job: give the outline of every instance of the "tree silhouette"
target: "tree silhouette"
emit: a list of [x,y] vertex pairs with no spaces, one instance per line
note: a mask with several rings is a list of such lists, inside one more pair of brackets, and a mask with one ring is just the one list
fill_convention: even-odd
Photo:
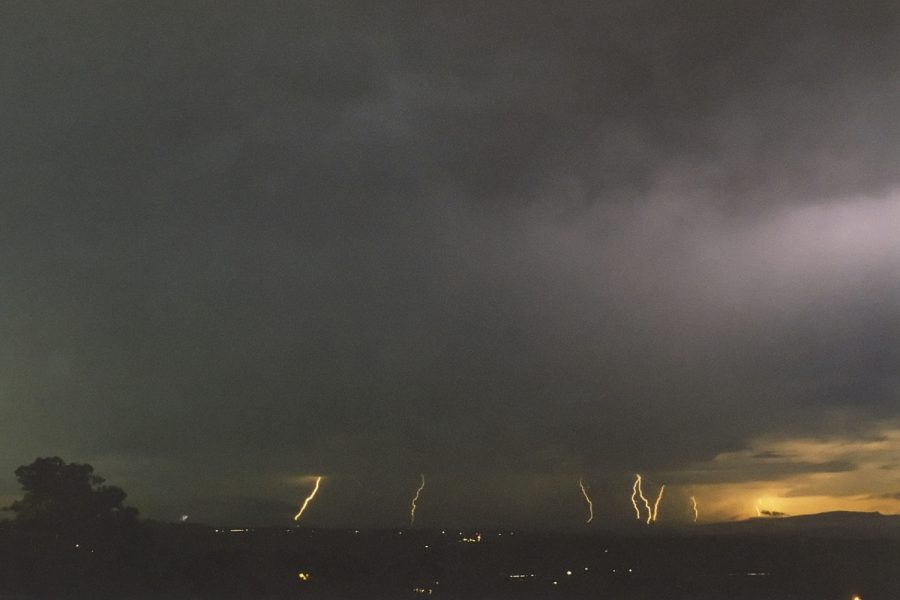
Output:
[[61,594],[82,590],[124,589],[137,571],[144,543],[136,509],[124,506],[125,493],[120,487],[104,485],[104,479],[95,475],[92,465],[65,462],[60,457],[46,457],[20,467],[14,472],[25,494],[5,509],[16,513],[15,519],[9,523],[5,551],[0,553],[0,564],[5,564],[9,578],[20,588],[36,594]]
[[87,464],[67,463],[58,457],[37,458],[33,463],[16,468],[15,474],[25,493],[23,498],[12,503],[7,509],[16,513],[16,522],[43,528],[52,528],[58,532],[76,529],[97,529],[116,523],[133,522],[137,516],[137,509],[122,505],[127,495],[120,487],[103,485],[104,479],[93,474],[93,467]]

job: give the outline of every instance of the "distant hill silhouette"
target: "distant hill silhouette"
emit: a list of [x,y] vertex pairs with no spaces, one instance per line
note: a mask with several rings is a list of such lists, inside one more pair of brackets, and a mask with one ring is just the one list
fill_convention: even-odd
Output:
[[782,517],[755,517],[744,521],[703,525],[698,529],[698,533],[733,534],[747,534],[802,535],[848,538],[893,538],[900,539],[900,515],[886,515],[876,512],[834,511],[814,514]]

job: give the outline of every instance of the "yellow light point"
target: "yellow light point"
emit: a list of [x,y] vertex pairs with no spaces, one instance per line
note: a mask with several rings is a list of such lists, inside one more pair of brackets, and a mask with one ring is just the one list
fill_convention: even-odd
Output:
[[695,523],[698,521],[699,517],[698,505],[695,497],[691,495],[690,499],[693,512],[693,522]]
[[411,501],[410,520],[410,526],[412,527],[414,523],[416,508],[416,504],[419,498],[421,492],[425,486],[425,479],[424,474],[421,474],[421,483],[416,491],[414,496]]
[[655,522],[657,520],[658,510],[660,503],[664,493],[665,488],[665,484],[663,484],[660,489],[656,500],[653,507],[652,518],[651,520]]
[[312,491],[308,497],[304,501],[301,507],[298,512],[294,517],[294,521],[298,521],[318,491],[322,477],[323,476],[317,476],[314,487]]
[[585,523],[590,523],[593,519],[593,505],[591,500],[588,495],[582,479],[580,478],[578,483],[582,494],[588,506],[589,512],[589,517]]

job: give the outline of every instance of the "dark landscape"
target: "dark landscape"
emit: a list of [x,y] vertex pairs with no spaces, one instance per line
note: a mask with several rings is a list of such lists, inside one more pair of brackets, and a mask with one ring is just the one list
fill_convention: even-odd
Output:
[[2,538],[2,598],[221,598],[476,598],[743,599],[850,600],[855,594],[864,599],[894,599],[900,594],[900,538],[896,519],[870,515],[864,519],[889,529],[883,536],[856,537],[852,529],[818,535],[818,526],[829,530],[831,515],[811,516],[808,530],[800,534],[788,518],[762,533],[751,523],[742,523],[730,533],[719,533],[716,527],[700,527],[698,532],[671,531],[640,535],[614,533],[581,535],[498,531],[327,530],[298,528],[249,529],[145,523],[130,541],[104,546],[56,547],[50,553],[4,527]]
[[756,599],[891,598],[900,591],[900,517],[872,513],[835,512],[797,517],[760,517],[739,522],[654,528],[639,520],[627,527],[589,533],[559,533],[519,530],[329,529],[298,526],[280,527],[213,526],[140,520],[136,509],[124,504],[126,492],[95,474],[91,466],[47,456],[15,470],[24,494],[7,508],[16,518],[0,522],[0,592],[3,598],[409,598],[433,596],[443,598],[719,598]]

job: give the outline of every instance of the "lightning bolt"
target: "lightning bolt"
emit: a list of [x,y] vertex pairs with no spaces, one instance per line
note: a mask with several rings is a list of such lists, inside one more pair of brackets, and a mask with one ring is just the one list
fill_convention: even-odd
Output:
[[304,501],[301,507],[298,512],[294,517],[294,521],[298,521],[318,491],[322,477],[317,475],[314,487],[312,491],[309,495]]
[[660,489],[656,500],[653,507],[652,517],[651,521],[655,522],[657,520],[658,510],[660,503],[664,493],[665,488],[665,484],[663,484]]
[[411,501],[410,520],[410,527],[412,527],[414,523],[416,508],[416,504],[419,498],[420,493],[424,489],[425,485],[425,479],[424,474],[421,474],[421,483],[416,491],[414,496]]
[[580,478],[578,483],[582,494],[588,506],[589,512],[589,517],[585,523],[590,523],[593,519],[593,503],[588,495],[582,479]]
[[636,519],[640,521],[640,511],[636,500],[638,495],[638,486],[640,482],[641,478],[639,474],[636,474],[636,478],[632,490],[631,501],[636,514]]
[[633,491],[631,500],[636,513],[636,519],[641,520],[641,512],[635,499],[640,498],[643,502],[647,511],[647,524],[649,525],[652,520],[652,508],[649,503],[648,499],[644,495],[642,489],[642,478],[640,474],[636,474],[636,478],[633,487]]
[[690,499],[694,517],[693,518],[693,522],[696,523],[699,517],[698,505],[695,497],[691,495]]
[[647,511],[647,524],[649,525],[652,520],[652,509],[648,500],[644,495],[642,489],[642,479],[640,475],[638,475],[637,489],[640,498],[643,502]]

